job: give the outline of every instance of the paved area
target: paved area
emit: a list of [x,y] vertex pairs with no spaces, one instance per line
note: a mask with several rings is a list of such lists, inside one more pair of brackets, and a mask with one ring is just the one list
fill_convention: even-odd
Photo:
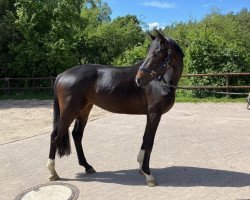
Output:
[[[144,182],[144,177],[138,172],[136,159],[141,143],[145,122],[145,116],[120,115],[114,114],[88,123],[85,132],[83,144],[88,162],[99,172],[92,175],[86,175],[78,164],[75,150],[70,157],[56,158],[56,169],[63,182],[71,183],[79,188],[80,192],[79,199],[105,199],[109,200],[116,199],[168,199],[172,200],[179,199],[205,199],[246,200],[250,198],[250,111],[246,111],[246,104],[175,104],[174,108],[168,113],[163,116],[156,136],[155,144],[151,159],[151,170],[158,182],[158,186],[153,188],[147,187]],[[0,145],[0,200],[11,200],[19,193],[28,188],[48,182],[49,173],[46,168],[49,146],[49,134],[45,134],[19,141]]]

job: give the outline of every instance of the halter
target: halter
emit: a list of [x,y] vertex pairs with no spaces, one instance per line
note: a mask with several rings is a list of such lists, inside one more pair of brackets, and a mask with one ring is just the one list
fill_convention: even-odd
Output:
[[[168,49],[168,53],[166,58],[162,64],[155,69],[152,70],[148,68],[145,68],[142,64],[139,68],[139,70],[144,71],[142,72],[150,73],[152,77],[153,76],[156,76],[157,78],[157,73],[156,71],[163,68],[163,67],[165,68],[166,66],[166,70],[168,68],[170,68],[171,56],[171,49]],[[160,75],[160,77],[165,73],[164,71],[164,73]]]

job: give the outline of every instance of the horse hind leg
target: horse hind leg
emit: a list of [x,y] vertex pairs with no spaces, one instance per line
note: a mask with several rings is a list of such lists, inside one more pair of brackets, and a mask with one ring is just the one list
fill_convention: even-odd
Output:
[[83,166],[85,169],[86,173],[91,174],[96,172],[92,166],[88,164],[83,151],[82,143],[82,139],[84,130],[87,123],[88,117],[93,105],[88,105],[90,106],[87,106],[82,110],[80,115],[78,117],[75,122],[74,128],[72,133],[78,158],[79,165]]
[[55,129],[54,129],[51,135],[50,150],[49,155],[49,159],[47,163],[47,168],[49,169],[50,173],[49,180],[52,181],[60,180],[60,178],[57,173],[55,169],[55,162],[56,148],[56,144],[54,142],[55,138],[57,134],[57,130]]
[[77,112],[66,112],[64,109],[51,135],[50,149],[49,158],[47,165],[48,170],[49,168],[50,174],[50,178],[49,176],[50,181],[55,181],[60,179],[55,169],[55,157],[57,151],[60,157],[61,157],[65,155],[69,155],[71,151],[70,148],[70,142],[68,130],[70,125],[77,116]]
[[60,180],[60,178],[57,173],[55,169],[55,160],[56,150],[61,158],[64,155],[69,155],[71,151],[70,148],[70,142],[69,138],[68,129],[73,120],[65,122],[61,119],[60,119],[58,124],[54,129],[51,135],[49,159],[47,163],[47,168],[49,169],[50,173],[49,180],[52,181]]

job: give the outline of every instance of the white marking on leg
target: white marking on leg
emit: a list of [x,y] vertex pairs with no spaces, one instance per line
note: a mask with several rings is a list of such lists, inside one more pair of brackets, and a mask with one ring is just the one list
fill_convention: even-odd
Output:
[[145,173],[141,170],[141,172],[144,176],[145,174],[147,184],[148,186],[153,187],[157,185],[155,178],[151,175],[149,175]]
[[145,150],[140,150],[138,156],[137,157],[137,161],[138,161],[140,166],[139,168],[141,171],[142,167],[145,153]]
[[57,173],[55,169],[55,159],[49,159],[47,163],[47,168],[49,169],[50,173],[50,178],[49,176],[50,181],[55,181],[60,179],[60,178]]

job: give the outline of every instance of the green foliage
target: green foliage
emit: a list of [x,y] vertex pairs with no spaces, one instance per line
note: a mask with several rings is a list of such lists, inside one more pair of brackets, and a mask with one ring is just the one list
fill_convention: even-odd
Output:
[[6,76],[9,74],[7,66],[13,59],[9,51],[9,47],[8,47],[11,41],[15,41],[19,39],[19,38],[15,30],[14,24],[7,18],[6,19],[6,15],[10,13],[15,14],[15,9],[14,5],[15,1],[13,0],[0,0],[0,36],[1,34],[0,41],[0,77]]
[[140,26],[140,21],[135,17],[137,16],[128,15],[124,17],[119,17],[114,20],[110,22],[103,22],[98,26],[94,28],[92,23],[89,24],[88,29],[86,44],[85,58],[84,63],[90,63],[111,64],[115,58],[119,57],[126,49],[132,48],[140,43],[144,42],[144,35]]
[[[218,37],[210,36],[212,37],[201,38],[197,39],[190,45],[189,50],[189,69],[191,73],[235,73],[246,72],[248,64],[247,59],[248,55],[246,49],[245,49],[239,45],[232,43],[231,44]],[[226,78],[210,77],[203,77],[201,78],[195,78],[191,79],[191,85],[207,85],[211,86],[226,85]],[[235,85],[243,85],[248,84],[246,79],[238,77],[230,79],[230,84]],[[199,96],[205,96],[201,94],[197,92],[195,94]]]
[[[243,9],[238,14],[231,13],[223,15],[217,10],[214,11],[199,22],[194,21],[190,21],[187,23],[177,23],[165,28],[164,33],[176,39],[176,40],[184,50],[185,54],[184,63],[184,73],[222,73],[245,72],[250,72],[250,34],[250,14],[247,9]],[[205,85],[209,86],[224,85],[226,84],[226,78],[210,77],[204,77],[200,78],[195,78],[188,80],[183,78],[180,83],[182,85],[198,85],[202,86]],[[229,84],[236,85],[249,85],[250,82],[249,78],[243,77],[234,77],[230,79]],[[190,96],[193,94],[198,97],[208,96],[209,94],[197,92],[181,92],[180,95]]]
[[[0,60],[1,66],[5,66],[6,73],[0,74],[1,77],[9,76],[10,77],[30,77],[55,76],[70,67],[84,63],[89,63],[110,64],[126,50],[144,42],[144,35],[139,22],[136,16],[129,15],[124,17],[119,17],[112,21],[110,18],[111,10],[106,3],[101,0],[46,0],[42,1],[22,0],[18,0],[16,6],[16,13],[11,12],[7,14],[8,22],[18,36],[18,40],[7,32],[0,42],[4,43],[5,51],[12,58],[4,61],[5,56]],[[5,24],[0,27],[4,27],[1,32],[4,32]]]
[[149,44],[149,42],[148,40],[144,40],[146,41],[142,44],[137,45],[132,48],[133,49],[128,49],[118,57],[116,58],[112,64],[116,66],[130,66],[144,59],[146,55],[147,52],[146,51]]
[[84,24],[80,17],[81,5],[78,1],[68,0],[52,1],[48,0],[42,1],[19,0],[17,6],[16,17],[11,16],[13,21],[15,24],[16,31],[21,35],[21,42],[13,42],[10,46],[11,52],[15,60],[9,64],[12,76],[25,76],[29,77],[46,76],[54,76],[69,67],[77,64],[79,59],[76,54],[77,38],[78,31]]
[[[142,29],[143,24],[135,15],[128,15],[111,20],[111,9],[105,1],[101,0],[39,0],[35,1],[29,0],[0,0],[0,77],[30,77],[55,76],[70,67],[85,63],[111,64],[118,66],[126,66],[131,65],[145,58],[149,42],[146,38],[146,34]],[[174,38],[184,51],[185,55],[184,62],[184,73],[205,73],[250,72],[250,13],[247,9],[243,9],[238,13],[229,13],[225,15],[221,14],[218,9],[213,11],[200,21],[191,20],[186,23],[175,23],[170,26],[165,27],[163,31],[165,35]],[[225,78],[219,79],[211,78],[193,79],[181,79],[180,85],[225,85]],[[230,78],[230,84],[239,85],[250,85],[250,80],[243,77]],[[199,97],[204,97],[199,93],[195,93],[182,91],[178,93],[178,96],[191,96],[194,94]]]

